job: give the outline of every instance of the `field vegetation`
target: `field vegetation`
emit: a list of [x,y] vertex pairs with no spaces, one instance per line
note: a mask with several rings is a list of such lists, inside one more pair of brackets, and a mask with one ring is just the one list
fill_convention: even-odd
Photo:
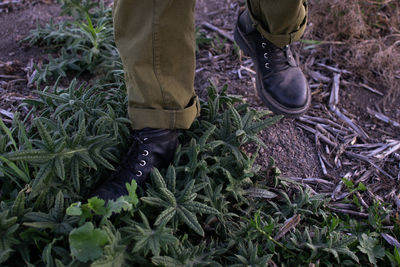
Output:
[[[277,266],[400,266],[400,220],[394,204],[375,200],[365,209],[357,197],[366,190],[366,185],[343,178],[341,183],[348,192],[341,205],[357,205],[367,216],[359,217],[334,211],[329,193],[318,193],[309,186],[283,177],[272,158],[267,167],[256,164],[260,149],[268,146],[256,135],[282,118],[267,111],[253,109],[239,97],[227,93],[227,86],[220,89],[210,82],[206,98],[202,99],[202,112],[191,128],[180,136],[181,143],[172,165],[167,170],[153,170],[147,189],[138,189],[134,181],[126,186],[130,194],[108,202],[96,197],[87,198],[94,185],[114,170],[131,142],[123,71],[114,42],[111,11],[103,3],[83,0],[63,0],[61,9],[67,20],[36,28],[23,42],[44,47],[53,55],[45,65],[35,67],[36,99],[25,99],[22,104],[29,111],[23,115],[15,113],[11,122],[0,120],[0,265],[5,266]],[[400,3],[393,1],[381,1],[368,5],[338,1],[332,6],[329,1],[322,0],[311,3],[320,6],[318,11],[332,14],[322,21],[313,21],[307,36],[317,37],[324,26],[337,27],[336,36],[324,36],[326,43],[339,40],[350,44],[351,62],[340,46],[331,51],[345,69],[365,71],[365,79],[374,84],[384,83],[390,92],[386,100],[388,104],[399,89],[399,41],[393,41],[399,29],[386,32],[388,25],[400,25],[399,16],[385,17],[378,12],[384,8],[391,14],[400,10]],[[324,43],[307,41],[314,53],[322,56]],[[198,31],[198,46],[210,45],[211,41]],[[89,84],[82,81],[81,76],[95,74],[98,80]],[[361,42],[368,36],[372,39]]]

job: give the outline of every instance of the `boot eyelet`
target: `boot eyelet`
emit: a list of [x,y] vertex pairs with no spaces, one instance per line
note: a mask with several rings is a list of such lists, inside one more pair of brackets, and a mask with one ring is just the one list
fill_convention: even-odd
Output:
[[138,171],[137,172],[136,176],[139,177],[143,175],[143,174],[140,170]]
[[149,155],[149,151],[147,150],[143,150],[145,151],[141,154],[144,156],[148,156]]
[[265,63],[265,68],[268,69],[269,69],[269,63],[267,63],[269,62]]
[[262,44],[262,48],[266,48],[266,44],[267,45],[264,41]]
[[268,59],[268,53],[264,53],[264,58],[267,59]]
[[146,165],[146,161],[142,160],[141,159],[140,166],[145,166]]

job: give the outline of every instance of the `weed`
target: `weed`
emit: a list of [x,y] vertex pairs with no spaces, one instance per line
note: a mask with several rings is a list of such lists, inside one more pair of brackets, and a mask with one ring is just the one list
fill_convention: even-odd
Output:
[[43,28],[38,25],[36,29],[26,38],[22,41],[29,41],[30,44],[38,44],[47,46],[49,52],[57,52],[57,57],[49,56],[49,62],[41,67],[35,65],[36,73],[33,80],[40,84],[47,81],[48,77],[67,77],[67,72],[74,71],[78,75],[85,71],[99,75],[106,75],[110,72],[114,71],[119,65],[120,60],[114,42],[111,9],[106,9],[102,1],[98,5],[86,0],[82,6],[80,1],[63,1],[62,11],[66,14],[71,15],[75,15],[75,21],[65,21],[55,24],[52,21]]

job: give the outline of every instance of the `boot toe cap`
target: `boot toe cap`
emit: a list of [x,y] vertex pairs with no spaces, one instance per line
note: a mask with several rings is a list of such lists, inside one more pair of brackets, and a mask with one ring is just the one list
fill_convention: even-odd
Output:
[[300,69],[296,67],[297,68],[288,68],[288,69],[272,75],[263,80],[264,90],[280,105],[286,108],[291,109],[295,109],[304,107],[308,104],[310,96],[308,87],[307,82],[303,74]]

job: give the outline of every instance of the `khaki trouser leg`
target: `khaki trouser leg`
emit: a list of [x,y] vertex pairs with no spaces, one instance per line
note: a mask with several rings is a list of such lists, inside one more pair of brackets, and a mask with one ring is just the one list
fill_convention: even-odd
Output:
[[248,7],[253,21],[255,24],[258,30],[263,36],[276,45],[280,47],[287,45],[300,39],[306,27],[307,15],[307,4],[306,0],[247,0]]
[[195,52],[194,23],[194,12],[195,0],[114,0],[114,23],[116,44],[121,56],[125,72],[128,97],[128,111],[133,129],[141,129],[146,127],[172,129],[178,128],[187,129],[199,113],[199,103],[194,91]]
[[[200,110],[199,103],[194,91],[195,50],[194,25],[194,12],[195,0],[114,0],[114,16],[115,40],[123,62],[129,102],[128,111],[134,129],[141,129],[147,127],[172,129],[177,128],[188,129]],[[247,0],[248,5],[252,18],[258,29],[265,37],[277,46],[283,46],[298,40],[305,30],[307,10],[306,0]]]

